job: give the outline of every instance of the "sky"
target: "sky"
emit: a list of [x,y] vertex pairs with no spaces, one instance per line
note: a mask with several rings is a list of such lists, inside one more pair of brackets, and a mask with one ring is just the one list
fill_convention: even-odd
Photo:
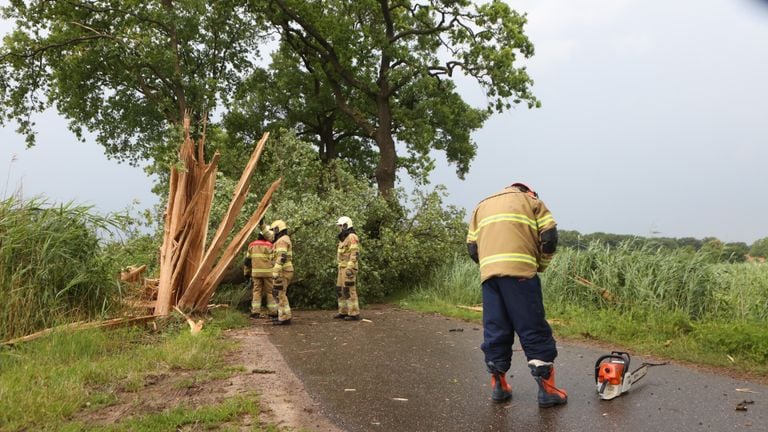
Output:
[[[533,186],[553,213],[560,229],[671,237],[716,237],[728,242],[752,242],[768,235],[768,95],[768,0],[586,0],[509,0],[514,9],[529,14],[526,32],[536,47],[536,55],[525,63],[534,81],[533,91],[542,102],[542,109],[529,110],[522,106],[490,118],[473,136],[478,145],[478,154],[463,182],[440,155],[431,181],[448,186],[447,202],[471,211],[480,199],[518,180]],[[12,124],[0,128],[0,191],[5,197],[21,187],[24,197],[43,194],[54,201],[72,201],[92,205],[102,212],[120,211],[137,199],[141,209],[159,202],[151,192],[153,181],[139,168],[109,160],[91,138],[79,143],[54,111],[38,115],[38,145],[28,150]],[[458,83],[466,100],[475,106],[485,105],[485,95],[469,80]],[[10,30],[10,23],[0,21],[0,35]]]

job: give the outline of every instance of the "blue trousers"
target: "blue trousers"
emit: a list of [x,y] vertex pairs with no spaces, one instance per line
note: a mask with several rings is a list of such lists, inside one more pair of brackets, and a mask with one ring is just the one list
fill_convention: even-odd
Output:
[[487,363],[492,361],[498,370],[504,372],[509,371],[515,332],[517,334],[528,361],[535,359],[547,362],[553,362],[557,355],[556,345],[551,328],[545,319],[541,283],[537,275],[530,279],[507,277],[496,277],[486,280],[482,285],[484,340],[481,346]]

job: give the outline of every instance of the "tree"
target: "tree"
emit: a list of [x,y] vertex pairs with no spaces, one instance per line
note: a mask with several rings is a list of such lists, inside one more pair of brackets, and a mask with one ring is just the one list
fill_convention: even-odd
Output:
[[194,126],[199,126],[201,118],[228,98],[234,88],[250,71],[260,38],[258,33],[263,27],[245,2],[230,0],[211,2],[203,0],[167,0],[139,2],[123,0],[67,1],[34,0],[30,2],[14,1],[1,9],[3,18],[15,20],[15,29],[5,40],[0,53],[0,125],[15,120],[30,146],[34,143],[34,125],[29,116],[53,106],[68,119],[70,128],[82,139],[84,129],[96,132],[96,138],[110,156],[133,161],[157,156],[163,142],[178,143],[165,138],[169,126],[180,126],[186,112],[190,113]]
[[372,178],[376,164],[373,143],[336,107],[331,90],[316,77],[297,66],[301,61],[300,57],[284,43],[273,54],[269,69],[257,69],[237,91],[229,112],[225,115],[223,123],[224,127],[233,140],[249,142],[255,140],[263,130],[295,129],[298,137],[316,146],[320,160],[327,164],[338,158],[345,160],[352,168],[354,172],[364,178]]
[[[378,155],[375,177],[381,195],[390,196],[395,186],[396,171],[403,161],[399,159],[397,143],[404,144],[413,174],[424,176],[433,163],[429,155],[432,150],[444,151],[449,161],[457,165],[457,173],[461,178],[467,171],[477,149],[469,134],[481,126],[492,111],[500,112],[525,101],[530,108],[539,104],[528,88],[532,83],[525,69],[516,63],[519,56],[530,57],[534,47],[522,31],[527,19],[499,0],[477,5],[468,0],[393,1],[389,0],[329,0],[321,2],[309,2],[298,0],[270,0],[265,3],[265,14],[281,33],[281,41],[295,52],[294,66],[284,69],[289,74],[298,69],[331,91],[336,109],[350,120],[363,136],[375,143]],[[470,107],[458,93],[452,80],[461,74],[471,77],[486,91],[488,102],[484,110]]]
[[750,248],[749,254],[754,257],[759,257],[768,258],[768,236],[758,240],[753,243]]
[[746,261],[746,256],[749,251],[749,247],[743,242],[733,242],[724,244],[723,255],[724,260],[731,263],[742,262]]
[[[336,304],[335,285],[337,268],[335,264],[338,229],[334,224],[342,214],[351,217],[362,244],[359,294],[363,302],[377,301],[394,292],[415,288],[419,281],[415,274],[425,274],[450,259],[457,253],[465,254],[465,211],[443,203],[445,190],[438,186],[433,190],[415,190],[411,193],[395,190],[397,197],[404,205],[398,209],[379,194],[376,187],[354,173],[345,161],[340,160],[327,164],[320,160],[315,147],[288,131],[276,134],[273,142],[266,148],[258,170],[254,173],[253,184],[260,185],[277,176],[284,179],[266,217],[267,222],[282,218],[287,222],[294,247],[294,263],[296,270],[288,295],[292,306],[331,307]],[[211,219],[221,219],[235,182],[225,179],[213,206]],[[258,199],[248,198],[243,208],[243,213],[253,213]],[[222,158],[220,165],[223,173],[232,161]]]

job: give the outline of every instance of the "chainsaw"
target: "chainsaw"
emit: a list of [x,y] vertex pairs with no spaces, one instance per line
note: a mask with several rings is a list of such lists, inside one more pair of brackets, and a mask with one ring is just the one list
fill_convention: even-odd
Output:
[[611,400],[629,391],[631,386],[647,375],[648,367],[662,365],[667,363],[642,363],[640,367],[628,374],[630,366],[630,357],[629,353],[617,351],[613,351],[611,354],[600,356],[595,363],[595,379],[597,387],[597,391],[601,400]]

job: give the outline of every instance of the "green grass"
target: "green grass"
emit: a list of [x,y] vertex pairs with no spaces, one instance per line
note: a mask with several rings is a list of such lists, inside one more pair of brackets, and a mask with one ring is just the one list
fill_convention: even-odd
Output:
[[168,319],[161,334],[152,334],[140,329],[97,330],[55,333],[49,336],[11,348],[0,349],[0,430],[34,429],[56,429],[55,426],[66,422],[76,413],[87,407],[94,408],[116,403],[115,391],[139,391],[144,385],[145,377],[150,374],[170,373],[180,370],[203,370],[212,380],[221,375],[234,373],[224,362],[224,355],[235,348],[235,344],[221,337],[222,330],[247,324],[247,318],[238,313],[224,310],[215,312],[207,322],[204,331],[195,336],[190,335],[186,322],[174,317]]
[[[768,376],[768,265],[711,263],[704,254],[687,251],[673,251],[626,244],[614,249],[594,244],[586,251],[563,250],[559,252],[549,269],[542,276],[547,314],[557,335],[564,338],[597,340],[639,352]],[[436,269],[431,276],[397,303],[404,307],[425,312],[432,312],[480,323],[483,314],[456,307],[460,305],[479,305],[482,301],[477,264],[462,256],[458,257]]]
[[706,365],[729,368],[741,373],[746,372],[761,376],[768,376],[768,329],[764,323],[755,322],[693,321],[684,315],[674,314],[630,313],[608,309],[594,310],[571,305],[558,304],[548,308],[548,317],[556,334],[567,339],[578,339],[598,341],[630,349],[637,354],[649,354]]

